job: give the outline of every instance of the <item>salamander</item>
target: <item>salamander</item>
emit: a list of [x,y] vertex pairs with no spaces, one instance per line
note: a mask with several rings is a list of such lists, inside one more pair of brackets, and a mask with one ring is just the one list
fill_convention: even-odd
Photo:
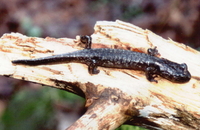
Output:
[[86,64],[88,67],[88,72],[91,74],[97,74],[100,72],[97,68],[98,66],[102,67],[113,68],[124,69],[128,69],[144,71],[147,79],[151,82],[157,82],[156,77],[160,76],[172,82],[180,83],[184,83],[189,81],[191,79],[191,75],[187,68],[187,66],[185,63],[179,64],[166,59],[157,57],[158,52],[156,48],[152,49],[148,49],[148,54],[144,53],[136,52],[128,50],[119,49],[101,48],[91,48],[91,41],[92,41],[90,36],[81,36],[80,39],[81,42],[86,44],[84,49],[72,52],[46,57],[34,59],[13,60],[12,63],[17,64],[32,65],[30,66],[41,65],[61,63],[72,63],[70,62]]

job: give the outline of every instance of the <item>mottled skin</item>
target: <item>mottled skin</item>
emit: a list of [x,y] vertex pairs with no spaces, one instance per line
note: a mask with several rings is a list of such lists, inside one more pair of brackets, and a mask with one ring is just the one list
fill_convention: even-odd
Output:
[[111,68],[128,69],[139,70],[144,71],[148,80],[152,82],[152,81],[157,82],[154,78],[158,75],[173,82],[182,83],[188,82],[190,80],[191,76],[188,70],[187,71],[187,66],[185,63],[181,64],[176,63],[168,60],[166,59],[162,59],[155,56],[155,55],[159,53],[157,52],[156,48],[148,50],[148,54],[136,52],[125,50],[119,49],[99,48],[95,49],[91,49],[91,37],[87,36],[82,36],[80,40],[87,44],[85,49],[73,52],[41,58],[35,59],[34,59],[15,60],[11,62],[16,64],[35,65],[53,64],[58,63],[70,63],[68,62],[82,63],[88,65],[88,70],[90,74],[97,74],[100,72],[97,69],[98,66]]

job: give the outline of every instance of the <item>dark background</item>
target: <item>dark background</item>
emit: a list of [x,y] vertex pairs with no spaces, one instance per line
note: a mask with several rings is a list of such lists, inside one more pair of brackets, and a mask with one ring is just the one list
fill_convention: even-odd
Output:
[[[18,32],[28,36],[61,38],[62,37],[75,38],[75,36],[80,34],[85,35],[89,35],[93,33],[93,27],[96,22],[101,20],[114,21],[117,19],[132,23],[144,29],[148,29],[162,37],[186,44],[196,49],[200,49],[200,0],[120,0],[41,0],[14,0],[10,1],[6,0],[0,0],[0,36],[6,33],[14,32]],[[25,129],[34,130],[56,130],[64,129],[84,113],[84,99],[69,93],[49,87],[42,87],[39,85],[4,77],[0,77],[0,129],[5,130],[21,130]],[[119,129],[139,129],[141,128],[124,126]]]

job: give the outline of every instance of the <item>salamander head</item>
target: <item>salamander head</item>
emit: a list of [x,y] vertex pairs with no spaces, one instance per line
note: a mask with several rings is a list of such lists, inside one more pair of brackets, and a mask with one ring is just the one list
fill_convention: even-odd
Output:
[[187,82],[191,79],[191,75],[187,68],[187,65],[184,63],[180,64],[175,63],[171,64],[168,64],[167,72],[166,70],[164,71],[161,70],[161,72],[160,76],[162,76],[162,77],[167,79],[173,82],[179,83],[183,83]]

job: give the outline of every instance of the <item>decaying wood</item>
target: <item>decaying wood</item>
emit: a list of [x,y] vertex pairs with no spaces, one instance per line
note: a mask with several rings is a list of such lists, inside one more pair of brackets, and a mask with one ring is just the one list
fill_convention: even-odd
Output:
[[148,30],[144,30],[131,24],[120,21],[110,22],[104,21],[96,22],[95,31],[92,36],[93,40],[93,48],[103,47],[128,49],[135,51],[146,52],[147,48],[158,46],[157,48],[162,57],[179,63],[186,63],[193,78],[188,83],[180,84],[174,83],[159,77],[157,79],[159,83],[149,82],[145,77],[144,72],[132,70],[114,69],[99,67],[100,73],[96,75],[91,75],[88,73],[87,66],[82,64],[74,63],[51,65],[32,66],[18,65],[13,65],[10,60],[34,58],[47,56],[74,51],[82,48],[78,44],[78,40],[74,39],[62,38],[58,39],[52,38],[44,38],[28,37],[18,33],[4,34],[0,40],[0,74],[2,75],[47,85],[69,91],[86,98],[86,106],[88,109],[86,113],[70,127],[66,129],[71,130],[78,129],[82,130],[91,129],[115,129],[124,123],[141,126],[146,128],[153,129],[178,130],[178,129],[185,130],[200,129],[200,53],[189,47],[183,44],[177,43],[171,40],[166,40],[160,37]]

